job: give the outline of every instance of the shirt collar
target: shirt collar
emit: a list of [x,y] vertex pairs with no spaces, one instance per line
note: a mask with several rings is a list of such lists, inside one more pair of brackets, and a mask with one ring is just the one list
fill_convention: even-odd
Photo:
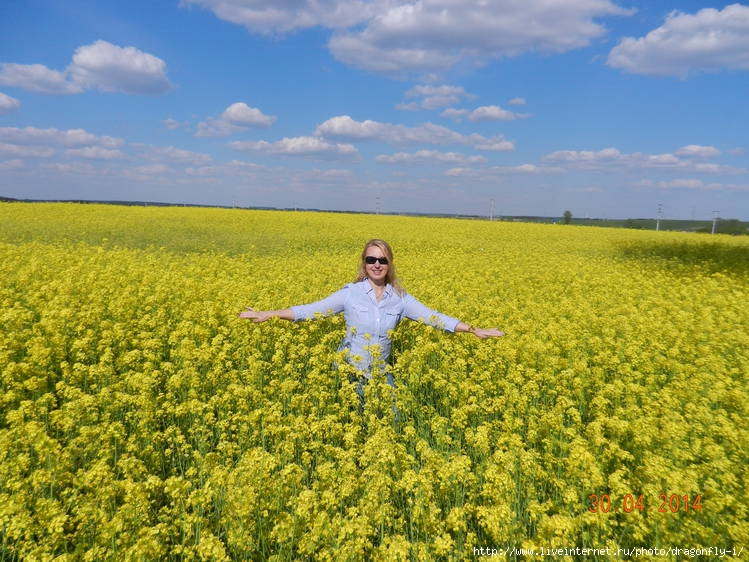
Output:
[[[368,294],[374,292],[374,287],[371,281],[366,277],[364,281],[366,284],[366,293]],[[387,283],[384,290],[384,296],[390,296],[393,290],[392,284]]]

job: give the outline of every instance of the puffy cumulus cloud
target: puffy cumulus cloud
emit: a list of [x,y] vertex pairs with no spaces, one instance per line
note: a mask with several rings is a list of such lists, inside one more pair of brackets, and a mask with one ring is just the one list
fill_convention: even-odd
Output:
[[0,92],[0,114],[8,113],[15,110],[19,108],[21,104],[18,100]]
[[485,157],[478,155],[468,155],[452,152],[442,152],[430,150],[420,150],[413,153],[400,152],[392,155],[380,155],[376,157],[377,162],[389,164],[419,164],[434,163],[457,164],[479,164],[488,161]]
[[0,85],[17,87],[34,92],[48,94],[73,94],[80,93],[84,90],[81,85],[71,82],[67,74],[63,72],[52,70],[41,64],[26,65],[11,63],[2,63],[0,67]]
[[711,146],[688,145],[683,147],[675,152],[679,156],[688,157],[707,158],[719,156],[721,151],[716,148]]
[[0,65],[0,85],[8,85],[46,94],[73,94],[80,93],[88,89],[135,94],[162,94],[170,89],[171,85],[166,75],[166,63],[157,57],[139,50],[134,47],[120,47],[99,39],[93,44],[79,47],[74,53],[71,63],[64,72],[53,70],[39,64],[25,65],[7,63]]
[[459,121],[466,119],[474,122],[485,121],[508,121],[527,118],[531,116],[530,114],[518,113],[504,109],[496,105],[480,106],[473,110],[449,108],[441,113],[442,116]]
[[708,191],[731,190],[737,187],[733,184],[727,184],[716,182],[708,183],[698,179],[678,178],[673,179],[656,181],[648,179],[644,179],[637,183],[637,187],[648,188],[652,188],[664,190],[689,190]]
[[133,47],[120,47],[99,39],[94,44],[77,48],[68,71],[74,82],[84,87],[110,92],[118,92],[138,94],[160,94],[169,90],[171,86],[166,76],[166,65],[164,61],[152,55],[141,51]]
[[523,119],[529,117],[529,114],[519,114],[502,108],[496,105],[478,107],[468,115],[468,119],[472,121],[487,121],[508,120]]
[[476,168],[458,167],[447,170],[446,175],[454,177],[482,177],[487,179],[507,175],[535,175],[556,174],[565,173],[564,168],[545,165],[541,166],[534,164],[523,164],[515,166],[494,166],[486,168]]
[[8,127],[0,127],[0,152],[26,157],[45,158],[55,156],[62,148],[67,156],[78,158],[108,160],[123,158],[124,154],[119,150],[123,143],[121,139],[108,136],[98,136],[82,129],[59,130],[54,128],[42,129],[31,127],[22,128]]
[[233,104],[226,109],[222,115],[223,119],[237,126],[252,127],[267,127],[273,124],[276,120],[276,116],[269,116],[264,114],[258,109],[249,107],[247,104],[239,102]]
[[196,5],[210,10],[220,19],[241,25],[253,32],[263,34],[285,33],[296,30],[314,27],[339,28],[346,28],[357,25],[375,15],[380,1],[350,0],[182,0],[182,6]]
[[198,124],[197,129],[196,136],[201,137],[207,137],[228,136],[239,132],[243,132],[251,128],[265,128],[269,127],[276,121],[276,117],[264,114],[261,110],[249,106],[245,103],[241,102],[237,102],[229,106],[222,114],[219,118],[211,118]]
[[546,156],[546,160],[570,163],[581,162],[587,162],[616,161],[621,159],[622,154],[618,149],[612,148],[607,148],[597,152],[591,151],[574,151],[566,150],[556,151]]
[[320,27],[335,30],[327,45],[334,56],[344,63],[371,71],[392,74],[441,72],[464,61],[479,64],[494,58],[514,56],[530,51],[563,52],[588,45],[605,33],[605,28],[595,20],[606,17],[626,15],[633,13],[616,5],[613,0],[577,0],[573,3],[556,0],[420,0],[416,2],[409,0],[182,0],[182,6],[200,6],[213,12],[218,18],[243,26],[253,33],[275,34],[313,27]]
[[396,108],[402,110],[418,111],[419,110],[432,110],[450,106],[458,103],[464,99],[471,99],[475,97],[474,95],[467,93],[463,87],[446,85],[435,86],[429,85],[418,85],[405,92],[405,99],[415,100],[399,104]]
[[608,55],[608,65],[636,74],[684,77],[693,73],[724,69],[749,70],[749,6],[734,3],[721,10],[706,8],[692,15],[677,11],[670,13],[662,26],[639,38],[625,37]]
[[86,147],[66,149],[66,154],[70,156],[89,159],[104,160],[110,160],[123,158],[124,154],[120,150],[103,148],[98,146],[90,146]]
[[163,161],[180,164],[185,164],[200,165],[208,163],[212,160],[211,156],[207,154],[177,148],[172,146],[166,147],[143,147],[147,149],[145,155],[148,159],[155,161]]
[[514,150],[514,144],[500,136],[489,138],[476,134],[464,135],[448,128],[430,123],[412,127],[396,124],[384,123],[370,120],[356,121],[348,115],[332,117],[317,127],[316,134],[323,137],[352,141],[379,141],[394,145],[426,144],[435,145],[461,144],[471,146],[477,149],[491,151],[509,151]]
[[[702,152],[702,155],[713,154],[708,147],[697,147],[693,146],[681,149],[681,154],[664,153],[660,154],[650,154],[639,152],[626,154],[615,148],[608,148],[598,151],[571,151],[567,150],[557,151],[545,156],[544,161],[558,164],[570,169],[603,170],[614,168],[645,169],[679,170],[711,174],[740,174],[749,173],[747,169],[707,162],[694,162],[695,152]],[[679,156],[689,156],[686,159]],[[683,152],[686,148],[687,154]]]
[[14,127],[0,127],[0,141],[20,145],[39,145],[53,147],[97,146],[102,148],[113,149],[120,147],[123,143],[122,139],[106,136],[98,136],[81,129],[60,130],[55,128],[41,129],[33,127],[18,128]]
[[702,180],[696,179],[673,179],[675,180],[657,182],[658,187],[662,188],[693,189],[703,190],[710,188]]
[[0,154],[5,154],[14,156],[40,158],[45,158],[53,156],[56,152],[54,148],[42,146],[37,146],[21,145],[5,143],[0,143]]
[[321,138],[313,136],[303,136],[291,138],[284,138],[276,142],[258,141],[237,141],[229,143],[228,146],[236,150],[257,152],[270,155],[297,156],[319,158],[334,158],[349,157],[358,153],[357,149],[351,144],[333,143]]
[[532,51],[559,53],[586,46],[605,33],[605,28],[594,19],[609,16],[627,15],[631,13],[608,0],[579,0],[575,2],[560,2],[556,0],[528,0],[524,2],[505,0],[490,2],[483,0],[424,0],[417,2],[382,2],[376,15],[368,20],[362,29],[335,32],[328,44],[333,55],[343,63],[373,71],[394,74],[414,72],[441,72],[465,60],[478,65],[490,59],[515,56]]

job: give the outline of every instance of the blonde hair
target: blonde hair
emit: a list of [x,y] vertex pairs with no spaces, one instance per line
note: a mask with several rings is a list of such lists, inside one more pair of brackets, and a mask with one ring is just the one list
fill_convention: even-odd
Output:
[[367,278],[365,258],[369,248],[374,246],[379,248],[387,258],[389,267],[386,277],[386,282],[390,284],[398,294],[404,294],[405,290],[401,285],[398,279],[394,262],[392,250],[388,243],[380,239],[372,239],[365,244],[362,251],[355,282],[361,281]]

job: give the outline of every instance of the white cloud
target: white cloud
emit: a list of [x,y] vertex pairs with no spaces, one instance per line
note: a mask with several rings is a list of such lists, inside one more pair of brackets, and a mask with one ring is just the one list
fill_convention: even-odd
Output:
[[527,118],[528,114],[518,114],[495,105],[490,106],[483,106],[475,109],[469,114],[468,119],[472,121],[485,121],[508,120]]
[[267,127],[275,123],[276,117],[263,114],[260,110],[250,107],[246,104],[241,102],[233,104],[226,109],[222,115],[223,119],[237,126],[252,127]]
[[663,190],[685,190],[708,191],[718,191],[722,190],[731,191],[743,191],[747,190],[747,186],[714,182],[707,183],[699,179],[675,178],[676,179],[656,181],[649,179],[643,179],[636,184],[639,187],[660,189]]
[[564,169],[560,167],[550,166],[540,166],[533,164],[523,164],[515,166],[494,166],[486,168],[474,168],[458,167],[447,170],[446,175],[457,177],[472,177],[495,178],[499,176],[510,175],[540,175],[565,173]]
[[273,116],[266,115],[258,109],[249,106],[245,103],[241,102],[237,102],[229,106],[222,114],[219,118],[211,118],[198,124],[196,136],[201,137],[209,137],[228,136],[239,132],[243,132],[252,127],[261,127],[265,128],[271,126],[277,118]]
[[0,92],[0,115],[6,113],[17,110],[21,104],[18,100]]
[[329,42],[329,47],[335,57],[345,63],[372,71],[390,73],[443,71],[463,61],[479,65],[491,59],[514,56],[533,51],[557,53],[586,46],[605,33],[605,28],[594,20],[600,17],[631,14],[608,0],[581,0],[573,3],[550,0],[487,2],[483,0],[450,0],[432,1],[425,0],[417,2],[380,2],[380,11],[360,30],[337,32]]
[[71,63],[64,72],[57,71],[40,64],[25,65],[10,63],[0,64],[0,85],[14,86],[41,93],[52,94],[77,94],[89,89],[136,94],[160,94],[169,90],[171,86],[166,76],[166,65],[163,60],[132,47],[120,47],[99,39],[93,44],[79,47],[74,53]]
[[527,103],[525,99],[521,97],[517,97],[510,100],[509,100],[508,104],[511,105],[526,105]]
[[137,174],[150,176],[157,175],[162,175],[168,173],[172,171],[168,166],[161,164],[154,164],[150,165],[140,166],[131,169],[131,171]]
[[683,147],[675,152],[679,156],[690,157],[707,158],[719,156],[720,152],[717,148],[710,146],[688,145]]
[[185,173],[190,176],[201,177],[206,177],[213,176],[217,174],[220,169],[214,166],[203,166],[196,168],[191,167],[185,168]]
[[[747,169],[706,162],[696,162],[691,159],[684,159],[675,154],[666,153],[653,155],[639,152],[626,154],[615,148],[607,148],[596,152],[592,151],[556,151],[544,157],[544,161],[557,163],[568,168],[588,170],[602,170],[614,168],[622,168],[634,170],[645,169],[679,170],[711,174],[740,174],[749,173]],[[695,149],[691,148],[688,155],[693,158]],[[711,152],[705,147],[701,147],[704,153]]]
[[248,162],[237,160],[232,160],[226,164],[226,168],[234,174],[249,175],[254,175],[260,172],[264,172],[268,170],[267,167],[252,162]]
[[14,156],[40,158],[52,157],[56,152],[53,148],[41,146],[35,146],[23,145],[4,143],[0,143],[0,154],[6,154]]
[[98,168],[87,162],[76,162],[74,163],[48,163],[41,165],[41,168],[51,171],[57,174],[93,175],[93,174],[97,173]]
[[228,144],[232,149],[251,151],[272,155],[300,156],[326,158],[348,157],[354,155],[359,151],[351,144],[332,143],[319,137],[301,136],[302,137],[286,138],[275,142],[259,141],[236,141]]
[[680,189],[695,189],[702,190],[706,189],[706,184],[702,180],[694,179],[676,179],[668,181],[663,181],[656,183],[657,187],[664,189],[671,189],[675,188]]
[[[586,46],[605,34],[605,29],[596,19],[611,16],[627,15],[633,13],[618,6],[611,0],[577,0],[573,3],[556,0],[494,0],[308,0],[181,0],[184,6],[196,5],[209,9],[219,18],[243,26],[253,33],[268,34],[286,33],[295,30],[316,27],[336,30],[327,45],[335,57],[344,63],[372,71],[393,74],[415,72],[421,75],[444,71],[459,63],[480,64],[492,59],[514,56],[535,51],[556,53]],[[402,108],[416,108],[415,104],[404,104]]]
[[465,135],[441,126],[428,123],[414,127],[366,120],[361,122],[355,120],[347,115],[331,118],[317,127],[316,134],[328,138],[352,141],[378,141],[396,145],[423,144],[439,145],[458,144],[467,145],[481,150],[498,151],[507,151],[514,150],[514,144],[500,136],[487,138],[477,134]]
[[209,9],[220,19],[241,25],[253,32],[264,34],[284,33],[296,30],[314,27],[345,28],[356,25],[372,17],[379,2],[358,0],[197,0],[182,0],[182,5],[197,5]]
[[0,140],[15,144],[32,145],[43,145],[57,147],[70,147],[92,145],[107,148],[116,148],[122,145],[123,140],[108,136],[98,136],[81,129],[60,130],[55,128],[43,129],[32,127],[19,128],[11,127],[0,127]]
[[429,85],[417,85],[406,92],[404,96],[408,99],[418,98],[418,101],[400,104],[395,108],[403,110],[433,110],[454,105],[465,99],[471,99],[476,96],[467,93],[463,87],[446,85],[435,86]]
[[662,26],[639,38],[626,37],[609,53],[608,62],[610,66],[637,74],[684,77],[694,73],[724,69],[749,70],[749,6],[734,3],[721,10],[705,8],[693,15],[677,11],[671,12]]
[[471,113],[469,109],[463,109],[449,108],[440,113],[440,116],[452,119],[456,121],[460,121]]
[[110,92],[119,92],[135,94],[160,94],[169,90],[171,86],[166,76],[166,65],[163,60],[132,47],[120,47],[99,39],[95,43],[77,48],[68,70],[74,83],[89,88]]
[[124,156],[121,151],[94,146],[90,146],[88,147],[67,149],[66,154],[76,157],[80,157],[88,159],[109,160],[123,158]]
[[522,114],[513,112],[502,108],[496,105],[480,106],[474,110],[456,109],[450,108],[440,113],[444,117],[450,118],[459,121],[465,118],[473,122],[486,121],[507,121],[519,119],[524,119],[530,117],[530,114]]
[[23,160],[19,159],[14,159],[0,162],[0,170],[18,170],[24,168],[24,164]]
[[536,175],[539,174],[554,174],[561,173],[565,170],[559,167],[547,166],[540,166],[533,164],[521,164],[523,165],[500,167],[492,167],[491,169],[499,173]]
[[478,155],[468,155],[452,152],[442,152],[430,150],[420,150],[413,153],[409,153],[401,152],[390,155],[380,155],[375,158],[378,162],[390,164],[417,164],[437,162],[437,163],[458,164],[479,164],[488,161],[485,157]]
[[210,155],[177,148],[172,146],[166,147],[147,147],[146,157],[151,160],[162,161],[166,161],[174,163],[199,165],[209,163],[212,159]]
[[181,126],[180,122],[172,118],[168,118],[163,120],[163,123],[166,127],[167,128],[171,130],[175,130],[179,128]]
[[82,129],[60,130],[52,128],[48,129],[40,129],[32,127],[21,128],[9,127],[1,127],[0,132],[0,152],[24,157],[45,158],[55,156],[59,149],[66,149],[65,154],[72,157],[109,160],[123,158],[123,154],[119,149],[123,140],[107,136],[97,136]]
[[70,81],[66,73],[49,69],[45,66],[40,64],[24,65],[12,63],[2,63],[0,67],[0,85],[18,87],[30,91],[47,94],[75,94],[84,91],[81,86]]

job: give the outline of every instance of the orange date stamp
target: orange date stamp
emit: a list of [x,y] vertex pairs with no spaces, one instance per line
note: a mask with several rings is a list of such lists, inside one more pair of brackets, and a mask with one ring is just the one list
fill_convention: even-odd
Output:
[[623,513],[650,512],[675,514],[679,513],[700,512],[703,506],[701,494],[660,493],[657,498],[646,498],[644,494],[625,494],[620,497],[613,497],[608,493],[602,494],[589,494],[588,499],[588,511],[594,513]]

